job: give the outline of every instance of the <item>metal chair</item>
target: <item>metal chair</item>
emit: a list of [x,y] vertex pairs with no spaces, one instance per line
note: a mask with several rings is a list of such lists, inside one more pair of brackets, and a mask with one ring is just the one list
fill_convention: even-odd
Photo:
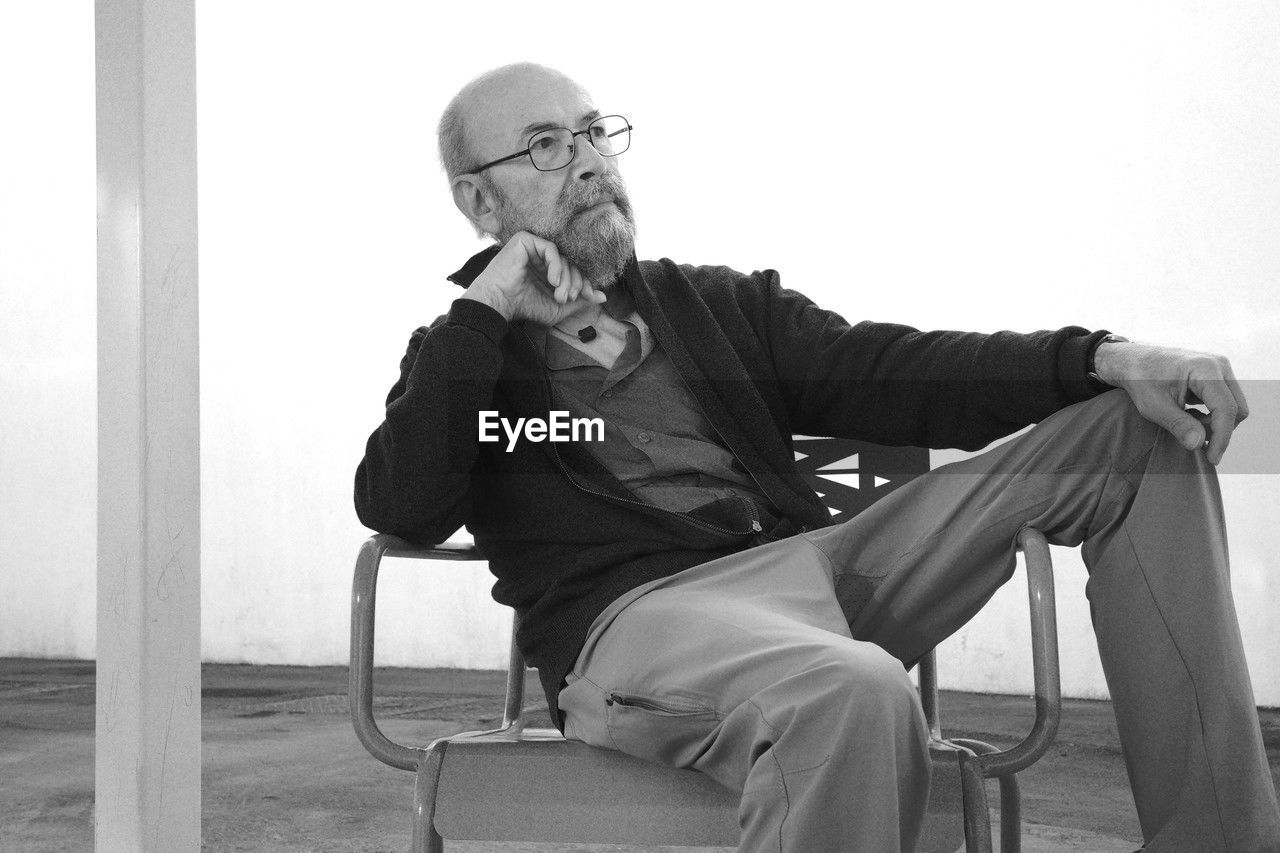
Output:
[[[424,547],[381,533],[363,543],[356,564],[352,598],[350,708],[357,736],[372,755],[390,766],[416,773],[412,853],[442,853],[444,838],[467,840],[737,847],[737,796],[697,771],[668,769],[619,753],[567,741],[557,730],[525,728],[523,695],[526,666],[514,642],[518,616],[513,627],[503,720],[500,728],[451,735],[417,748],[396,743],[385,736],[373,716],[373,665],[375,592],[380,563],[384,556],[430,560],[484,560],[474,546],[449,543]],[[992,838],[984,780],[995,777],[1000,783],[1001,851],[1015,853],[1021,849],[1019,790],[1015,774],[1038,760],[1053,742],[1060,716],[1060,693],[1052,570],[1047,542],[1037,530],[1024,528],[1018,538],[1028,573],[1035,689],[1035,721],[1026,739],[1005,751],[976,740],[943,737],[939,720],[935,656],[932,651],[919,662],[919,690],[929,728],[934,769],[933,789],[918,851],[955,851],[963,844],[967,853],[991,853]],[[915,448],[885,448],[860,442],[796,436],[797,462],[839,522],[928,468],[928,452]]]

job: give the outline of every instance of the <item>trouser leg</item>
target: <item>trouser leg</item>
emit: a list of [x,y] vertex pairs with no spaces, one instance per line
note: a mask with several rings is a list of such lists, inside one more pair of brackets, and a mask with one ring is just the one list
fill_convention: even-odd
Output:
[[712,746],[693,766],[734,780],[745,777],[739,811],[742,851],[914,851],[927,802],[930,766],[917,697],[901,663],[874,644],[852,642],[825,649],[818,663],[775,681],[729,711]]
[[1151,851],[1280,851],[1280,816],[1268,769],[1229,584],[1225,527],[1215,472],[1201,451],[1187,452],[1168,433],[1141,418],[1121,391],[1058,412],[1027,433],[983,455],[939,469],[899,489],[845,525],[807,534],[833,561],[836,590],[855,637],[878,643],[904,661],[912,661],[964,624],[1013,572],[1015,534],[1026,523],[1041,529],[1053,544],[1079,546],[1090,575],[1086,589],[1143,834]]
[[926,729],[915,691],[900,661],[873,644],[853,640],[835,598],[827,561],[803,538],[794,537],[684,572],[599,620],[559,701],[566,715],[567,736],[672,766],[698,769],[742,795],[739,813],[742,851],[844,851],[884,853],[913,850],[928,799],[930,771]]

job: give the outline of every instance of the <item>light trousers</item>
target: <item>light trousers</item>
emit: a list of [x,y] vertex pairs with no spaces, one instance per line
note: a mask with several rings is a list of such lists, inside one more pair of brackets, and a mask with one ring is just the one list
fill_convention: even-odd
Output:
[[901,487],[846,523],[802,534],[709,562],[633,590],[600,614],[559,699],[569,737],[671,766],[698,769],[740,794],[740,850],[796,853],[912,851],[928,801],[930,766],[924,717],[905,668],[967,622],[1013,573],[1017,532],[1034,525],[1055,545],[1082,546],[1092,618],[1143,836],[1150,853],[1280,852],[1280,814],[1268,767],[1230,589],[1223,511],[1216,475],[1201,450],[1187,451],[1167,432],[1142,418],[1121,390],[1061,410],[1023,435],[976,457],[936,469]]

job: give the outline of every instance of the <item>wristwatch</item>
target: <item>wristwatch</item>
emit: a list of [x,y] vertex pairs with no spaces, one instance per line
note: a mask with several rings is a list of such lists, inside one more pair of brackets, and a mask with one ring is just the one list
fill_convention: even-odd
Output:
[[1121,343],[1130,342],[1129,338],[1114,334],[1108,334],[1094,342],[1090,349],[1087,358],[1087,376],[1098,388],[1105,389],[1115,387],[1101,379],[1096,370],[1095,361],[1097,350],[1103,343]]

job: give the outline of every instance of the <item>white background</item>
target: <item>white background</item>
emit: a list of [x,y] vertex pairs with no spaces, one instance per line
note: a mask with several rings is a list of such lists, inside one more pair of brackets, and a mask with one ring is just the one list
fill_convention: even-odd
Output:
[[[459,290],[443,278],[483,245],[452,206],[435,155],[434,125],[446,101],[475,73],[522,58],[557,66],[589,87],[602,111],[627,114],[637,129],[621,166],[638,213],[640,256],[781,271],[783,282],[852,320],[877,319],[935,328],[1032,330],[1074,324],[1230,355],[1254,408],[1222,466],[1236,597],[1259,702],[1280,705],[1280,610],[1277,436],[1280,357],[1280,7],[1266,2],[1073,3],[491,4],[222,2],[198,6],[204,654],[207,660],[321,664],[346,662],[350,565],[364,536],[351,505],[352,476],[412,330],[444,312]],[[94,656],[95,424],[93,5],[82,1],[0,5],[0,655]],[[505,614],[488,600],[489,577],[480,565],[389,565],[379,601],[380,661],[409,665],[503,666]],[[1016,579],[973,624],[942,648],[943,686],[1018,691],[1030,684],[1023,592]],[[1074,553],[1057,550],[1065,692],[1105,696],[1083,594],[1084,570]]]

